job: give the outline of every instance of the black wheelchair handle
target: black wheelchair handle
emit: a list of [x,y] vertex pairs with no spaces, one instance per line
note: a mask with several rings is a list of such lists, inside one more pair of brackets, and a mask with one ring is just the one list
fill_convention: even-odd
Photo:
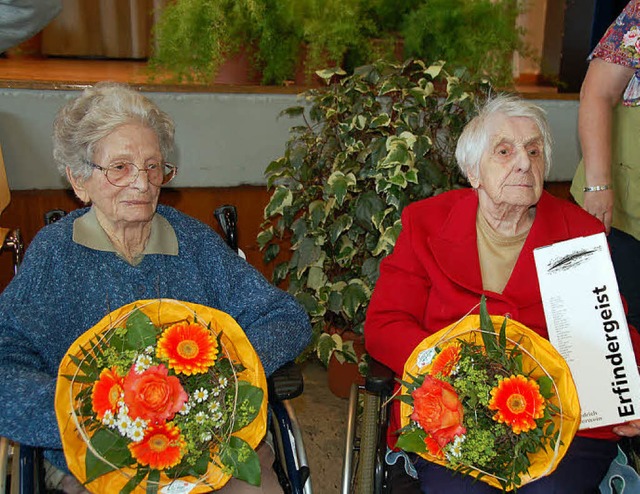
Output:
[[365,381],[365,389],[373,393],[378,394],[390,393],[394,385],[394,375],[393,371],[378,361],[371,359],[369,363],[369,372]]
[[237,223],[238,219],[236,207],[232,205],[224,205],[215,209],[214,216],[218,222],[225,236],[226,243],[235,251],[238,251],[237,228]]
[[67,214],[67,212],[61,209],[54,209],[47,211],[44,215],[44,225],[48,225],[57,221],[63,217]]

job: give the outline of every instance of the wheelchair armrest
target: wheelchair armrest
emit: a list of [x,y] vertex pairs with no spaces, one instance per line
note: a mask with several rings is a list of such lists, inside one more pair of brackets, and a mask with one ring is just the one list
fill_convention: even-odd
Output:
[[288,362],[272,374],[268,379],[268,387],[270,396],[281,401],[287,400],[298,397],[302,394],[304,386],[302,373],[299,366],[293,362]]
[[378,394],[387,394],[392,391],[394,384],[394,375],[393,371],[378,361],[372,359],[369,363],[369,371],[365,381],[365,389],[370,392]]

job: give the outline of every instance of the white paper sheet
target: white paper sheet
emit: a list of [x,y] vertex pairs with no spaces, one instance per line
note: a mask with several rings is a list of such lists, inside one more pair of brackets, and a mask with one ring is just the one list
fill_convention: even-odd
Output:
[[534,250],[534,254],[550,341],[565,359],[570,367],[578,392],[582,413],[580,429],[584,429],[620,423],[640,417],[640,379],[622,303],[605,235],[598,234],[565,241]]

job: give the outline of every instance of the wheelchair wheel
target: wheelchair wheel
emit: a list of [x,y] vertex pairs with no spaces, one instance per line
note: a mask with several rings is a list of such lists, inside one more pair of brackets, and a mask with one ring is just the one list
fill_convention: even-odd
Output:
[[373,493],[378,494],[382,491],[379,481],[376,486],[376,461],[378,446],[378,426],[380,406],[380,397],[365,391],[362,395],[363,403],[360,432],[360,439],[355,494]]

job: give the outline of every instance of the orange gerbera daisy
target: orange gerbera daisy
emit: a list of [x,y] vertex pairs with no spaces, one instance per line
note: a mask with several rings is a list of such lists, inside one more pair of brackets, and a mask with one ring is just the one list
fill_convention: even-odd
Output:
[[432,362],[430,374],[434,376],[440,375],[442,377],[449,376],[460,359],[460,344],[457,342],[445,346],[434,358]]
[[98,420],[102,420],[106,412],[110,411],[115,414],[118,407],[118,402],[123,393],[123,384],[124,378],[118,374],[115,368],[107,369],[102,370],[98,380],[94,383],[92,391],[92,407],[97,416]]
[[499,384],[491,390],[491,399],[489,403],[489,409],[498,411],[492,418],[500,423],[505,423],[511,427],[514,433],[519,434],[533,429],[537,426],[535,420],[544,416],[545,402],[539,391],[539,385],[532,379],[528,379],[522,375],[512,376],[501,380]]
[[158,425],[153,425],[146,429],[143,439],[137,443],[130,443],[128,447],[133,457],[137,460],[140,465],[147,465],[152,469],[161,470],[170,468],[180,463],[186,448],[186,443],[180,432],[179,428],[170,422]]
[[157,344],[157,356],[162,359],[168,359],[168,365],[177,373],[182,373],[188,375],[203,373],[214,364],[219,350],[216,338],[211,332],[200,324],[183,322],[171,326],[164,331]]

